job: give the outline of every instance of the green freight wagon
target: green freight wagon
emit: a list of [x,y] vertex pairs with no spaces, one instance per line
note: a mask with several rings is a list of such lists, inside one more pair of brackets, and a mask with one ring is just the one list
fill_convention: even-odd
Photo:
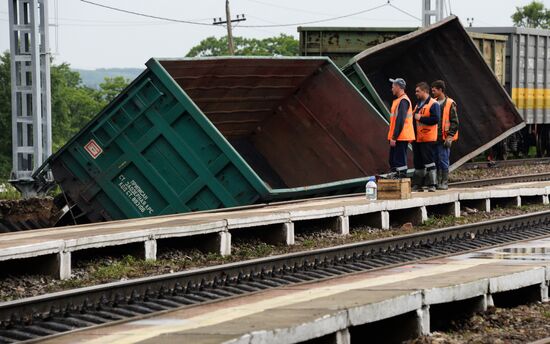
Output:
[[364,50],[414,31],[419,28],[405,27],[399,28],[395,27],[391,28],[377,27],[298,27],[299,37],[299,52],[301,56],[327,56],[331,58],[337,66],[342,67],[354,56]]
[[49,158],[36,175],[38,179],[50,170],[72,205],[76,204],[82,213],[79,223],[150,216],[240,206],[263,202],[362,191],[368,176],[387,172],[387,122],[327,57],[297,58],[237,58],[151,59],[146,63],[147,69],[61,149]]
[[[395,27],[298,27],[299,37],[299,50],[301,56],[328,56],[341,68],[354,56],[364,50],[412,32],[419,28],[405,27],[401,28]],[[477,48],[481,51],[485,60],[494,72],[498,80],[504,85],[505,81],[506,50],[507,36],[477,32],[468,32]],[[484,28],[488,32],[495,32]]]

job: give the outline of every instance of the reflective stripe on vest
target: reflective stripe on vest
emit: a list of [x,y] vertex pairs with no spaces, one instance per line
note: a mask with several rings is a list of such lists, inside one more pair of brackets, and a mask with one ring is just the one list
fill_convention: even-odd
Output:
[[397,136],[397,141],[414,141],[415,137],[413,123],[413,119],[411,101],[405,93],[393,101],[391,109],[390,118],[390,125],[387,139],[392,140],[395,128],[397,116],[399,105],[402,99],[406,99],[409,104],[406,117],[404,122],[403,127],[398,137]]
[[[453,103],[455,103],[453,99],[447,97],[442,113],[442,137],[444,141],[447,138],[449,129],[450,129],[450,114],[451,108]],[[458,138],[458,129],[457,131],[453,137],[453,141],[456,141]]]
[[[416,142],[437,142],[437,130],[438,126],[437,124],[431,125],[424,124],[419,121],[416,121]],[[421,117],[430,117],[430,110],[436,101],[430,97],[428,103],[423,106],[418,112]],[[417,106],[414,112],[416,112]]]

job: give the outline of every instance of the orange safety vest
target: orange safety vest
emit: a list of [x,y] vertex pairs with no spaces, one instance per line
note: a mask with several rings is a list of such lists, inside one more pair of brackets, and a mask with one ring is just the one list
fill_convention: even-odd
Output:
[[[442,137],[444,141],[447,137],[447,134],[450,128],[450,113],[452,104],[456,102],[452,99],[448,97],[447,98],[442,114]],[[457,131],[453,137],[453,141],[456,141],[458,138],[458,129]]]
[[[438,126],[437,124],[431,125],[424,124],[417,120],[416,123],[416,142],[437,142],[437,130]],[[430,97],[428,103],[423,106],[419,111],[420,117],[430,117],[430,110],[433,105],[436,101]],[[416,113],[418,106],[417,104],[414,111]]]
[[408,101],[409,105],[403,127],[401,132],[397,138],[397,141],[414,141],[415,139],[414,129],[412,120],[413,120],[411,101],[405,93],[393,101],[391,109],[390,120],[390,126],[388,134],[388,140],[392,140],[393,135],[394,133],[397,116],[398,108],[402,98]]

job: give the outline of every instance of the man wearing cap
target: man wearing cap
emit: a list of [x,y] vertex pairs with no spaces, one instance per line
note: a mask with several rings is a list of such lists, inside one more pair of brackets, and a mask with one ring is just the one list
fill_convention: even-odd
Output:
[[413,124],[412,106],[409,98],[405,92],[406,84],[405,80],[401,78],[389,79],[392,84],[392,94],[396,97],[392,104],[390,116],[390,125],[387,139],[390,145],[390,152],[389,161],[392,172],[396,173],[398,178],[405,178],[408,169],[407,162],[407,157],[408,143],[415,140]]

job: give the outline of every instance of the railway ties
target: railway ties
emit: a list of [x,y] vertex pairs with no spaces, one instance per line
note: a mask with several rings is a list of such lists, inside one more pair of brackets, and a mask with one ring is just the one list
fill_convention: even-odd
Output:
[[[93,294],[94,287],[38,297],[44,310],[46,306],[51,311],[36,313],[32,301],[20,300],[0,305],[0,318],[2,325],[0,332],[0,343],[8,343],[45,337],[50,335],[172,309],[230,298],[275,288],[316,281],[361,272],[413,263],[432,258],[442,257],[550,235],[550,211],[482,223],[448,228],[434,232],[422,232],[404,236],[351,244],[331,248],[271,257],[238,263],[196,270],[149,278],[150,286],[144,281],[125,281],[112,284]],[[118,295],[113,298],[106,295]],[[79,299],[86,300],[79,303]]]

